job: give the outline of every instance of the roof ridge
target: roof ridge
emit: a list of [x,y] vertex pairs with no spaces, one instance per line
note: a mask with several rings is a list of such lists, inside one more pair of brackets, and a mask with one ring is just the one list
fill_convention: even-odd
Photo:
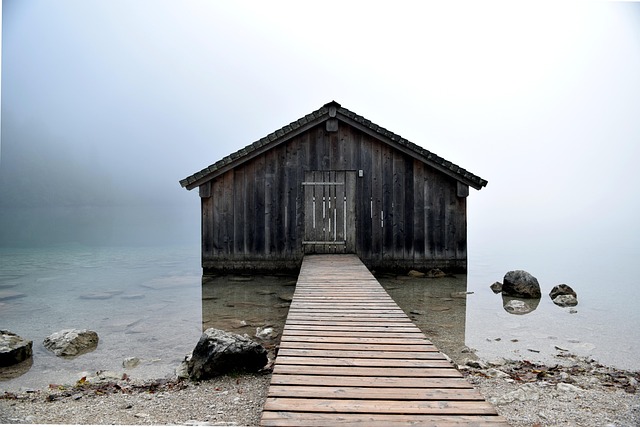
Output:
[[332,100],[316,110],[286,125],[242,148],[224,157],[218,161],[180,181],[181,186],[188,187],[197,182],[230,164],[257,151],[263,147],[283,138],[303,127],[318,121],[326,115],[332,116],[338,113],[358,124],[385,138],[418,154],[430,163],[437,165],[441,168],[448,170],[470,182],[474,183],[478,189],[486,185],[487,181],[452,162],[447,160],[393,132],[374,123],[370,120],[349,110],[334,100]]

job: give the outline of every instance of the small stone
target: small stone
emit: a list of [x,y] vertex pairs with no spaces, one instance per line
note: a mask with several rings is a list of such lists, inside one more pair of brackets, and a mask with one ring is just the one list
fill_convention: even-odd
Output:
[[139,418],[145,418],[145,419],[150,417],[150,415],[146,413],[136,413],[134,416],[134,417]]
[[466,298],[468,294],[473,294],[473,292],[466,292],[462,291],[460,292],[454,292],[450,294],[451,298]]
[[410,277],[418,278],[422,278],[426,276],[426,274],[422,272],[415,270],[410,270],[407,275]]
[[501,282],[494,282],[490,287],[492,291],[496,294],[500,293],[502,290],[503,285],[502,284]]
[[510,376],[506,373],[498,369],[494,368],[490,368],[484,373],[488,376],[492,378],[509,378]]
[[94,350],[98,344],[98,335],[95,331],[72,329],[66,329],[55,333],[44,339],[43,346],[58,356],[64,357],[75,356]]
[[574,385],[565,383],[558,383],[556,386],[557,390],[561,392],[568,393],[574,393],[582,391],[582,389]]
[[0,330],[0,366],[9,366],[14,365],[28,359],[32,356],[32,341],[26,340],[12,332],[4,330]]
[[140,358],[134,357],[128,357],[123,360],[123,368],[128,369],[132,369],[138,367],[141,362]]
[[446,276],[446,273],[445,273],[441,270],[437,268],[433,268],[426,273],[426,277],[431,278],[441,278]]
[[273,327],[259,327],[255,329],[257,330],[255,335],[257,339],[258,338],[262,340],[268,340],[273,339],[278,336]]
[[569,286],[565,284],[559,284],[561,285],[554,286],[550,292],[549,295],[552,300],[556,298],[557,296],[562,295],[572,295],[572,296],[577,298],[577,293]]
[[469,359],[465,361],[464,364],[470,367],[478,369],[485,369],[487,368],[487,364],[479,360],[475,360]]

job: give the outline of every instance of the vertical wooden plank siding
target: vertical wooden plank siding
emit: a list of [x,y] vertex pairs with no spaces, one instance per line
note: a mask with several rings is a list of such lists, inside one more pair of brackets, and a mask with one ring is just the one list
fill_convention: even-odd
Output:
[[234,225],[233,245],[234,249],[234,256],[238,256],[244,252],[245,244],[244,224],[245,218],[245,200],[247,196],[244,191],[244,168],[234,170],[234,192],[233,190],[234,215],[233,219]]
[[394,222],[393,209],[393,152],[390,146],[381,146],[382,150],[382,188],[383,192],[382,197],[382,221],[382,254],[383,260],[387,260],[387,263],[393,265],[393,261],[395,256],[393,237]]
[[[206,183],[211,188],[202,190],[202,247],[203,267],[213,269],[237,268],[248,269],[299,268],[304,251],[312,253],[314,248],[303,248],[305,224],[304,173],[310,171],[351,171],[353,179],[355,226],[348,251],[357,253],[368,266],[374,268],[429,268],[434,266],[458,268],[466,268],[466,198],[457,181],[379,140],[339,121],[337,131],[327,131],[323,123],[241,164]],[[345,194],[337,193],[332,195],[334,203]]]

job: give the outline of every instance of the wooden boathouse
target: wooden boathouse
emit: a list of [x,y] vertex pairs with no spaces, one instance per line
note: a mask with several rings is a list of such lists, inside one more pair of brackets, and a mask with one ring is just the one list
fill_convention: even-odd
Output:
[[470,187],[478,190],[487,185],[487,181],[347,109],[333,101],[180,181],[187,190],[198,189],[201,200],[202,239],[202,266],[205,273],[217,271],[299,269],[305,254],[337,253],[355,253],[369,269],[428,269],[437,267],[447,271],[467,271],[467,239],[466,202]]

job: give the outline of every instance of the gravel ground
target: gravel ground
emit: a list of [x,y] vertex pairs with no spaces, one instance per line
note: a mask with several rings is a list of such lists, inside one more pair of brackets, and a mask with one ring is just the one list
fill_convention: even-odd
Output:
[[[268,374],[227,376],[199,383],[174,379],[140,383],[130,379],[115,381],[81,381],[72,386],[55,386],[47,390],[37,390],[17,394],[7,393],[0,397],[0,423],[19,424],[128,424],[216,425],[229,426],[258,425],[270,378]],[[469,359],[458,361],[464,374],[513,426],[640,426],[640,396],[638,392],[639,372],[628,372],[607,368],[592,361],[564,355],[558,366],[535,365],[524,361],[500,361],[491,363]]]
[[134,425],[138,424],[207,425],[235,426],[258,425],[269,382],[271,375],[236,375],[220,377],[209,381],[197,383],[175,379],[142,383],[127,381],[76,384],[70,387],[61,387],[18,394],[5,394],[0,401],[0,423],[19,424],[25,423],[38,424],[117,424]]

